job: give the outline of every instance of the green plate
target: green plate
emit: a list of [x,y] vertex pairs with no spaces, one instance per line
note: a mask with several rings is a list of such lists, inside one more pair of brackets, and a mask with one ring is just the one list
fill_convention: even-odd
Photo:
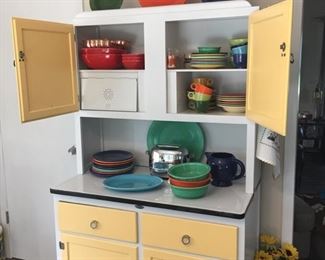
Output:
[[147,147],[150,152],[154,146],[158,144],[162,144],[177,145],[181,146],[185,148],[189,151],[191,161],[200,161],[204,151],[205,138],[202,130],[198,123],[182,122],[156,121],[153,121],[149,128],[147,135]]

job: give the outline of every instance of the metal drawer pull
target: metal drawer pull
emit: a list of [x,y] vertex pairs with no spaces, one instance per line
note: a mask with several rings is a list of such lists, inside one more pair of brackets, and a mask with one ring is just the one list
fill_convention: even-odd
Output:
[[181,240],[184,245],[189,245],[191,241],[191,237],[188,235],[183,235]]
[[90,222],[90,226],[92,229],[96,229],[98,226],[98,221],[94,220]]

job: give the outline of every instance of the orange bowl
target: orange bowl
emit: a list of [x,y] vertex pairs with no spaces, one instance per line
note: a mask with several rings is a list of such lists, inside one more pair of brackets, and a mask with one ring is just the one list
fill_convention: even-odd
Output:
[[172,5],[183,4],[187,1],[185,0],[139,0],[139,4],[143,7],[157,6],[168,5]]
[[175,186],[182,187],[187,187],[191,188],[204,186],[209,184],[211,180],[211,175],[209,175],[208,178],[202,180],[194,181],[184,181],[175,179],[169,176],[169,178],[170,184]]

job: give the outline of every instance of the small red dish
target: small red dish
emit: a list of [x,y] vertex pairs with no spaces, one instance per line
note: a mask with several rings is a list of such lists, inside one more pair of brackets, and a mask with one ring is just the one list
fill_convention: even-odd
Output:
[[122,60],[123,67],[126,69],[144,69],[144,62],[142,61],[130,61]]
[[185,0],[138,0],[140,5],[143,7],[157,6],[166,5],[170,5],[183,4],[187,1]]
[[128,51],[123,49],[117,48],[112,48],[108,47],[110,48],[82,48],[81,51],[82,54],[103,54],[101,53],[108,54],[126,54],[127,52]]
[[175,185],[173,186],[184,187],[199,187],[204,186],[210,183],[211,179],[211,177],[209,174],[208,178],[202,180],[194,181],[190,181],[178,180],[173,178],[169,176],[168,175],[170,183],[170,184]]
[[127,54],[122,54],[122,58],[143,58],[144,60],[144,54],[142,53],[125,53]]
[[121,54],[84,54],[86,53],[82,54],[81,55],[83,61],[87,66],[88,67],[92,69],[118,69],[122,68],[122,63]]

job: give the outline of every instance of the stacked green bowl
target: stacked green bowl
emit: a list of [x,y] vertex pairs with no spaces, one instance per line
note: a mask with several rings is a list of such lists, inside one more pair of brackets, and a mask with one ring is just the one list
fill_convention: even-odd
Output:
[[89,2],[91,10],[100,10],[113,9],[117,9],[121,8],[121,6],[123,2],[123,0],[89,0]]
[[[184,163],[175,165],[168,169],[168,174],[172,179],[189,182],[193,182],[209,178],[209,174],[211,169],[209,165],[202,163],[197,163],[193,162],[191,163]],[[204,197],[208,189],[208,184],[202,186],[196,187],[183,187],[174,185],[170,185],[172,191],[174,195],[181,198],[192,199]]]

